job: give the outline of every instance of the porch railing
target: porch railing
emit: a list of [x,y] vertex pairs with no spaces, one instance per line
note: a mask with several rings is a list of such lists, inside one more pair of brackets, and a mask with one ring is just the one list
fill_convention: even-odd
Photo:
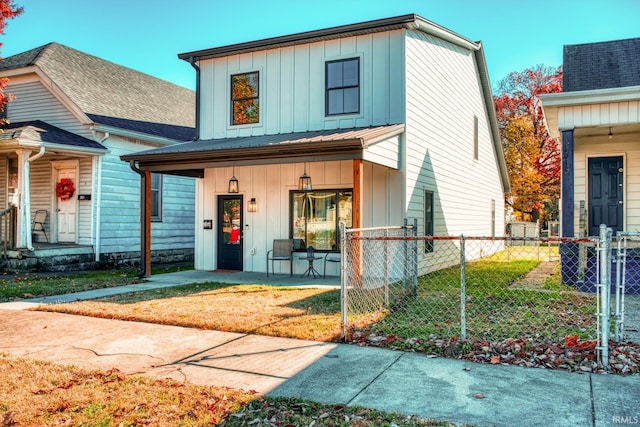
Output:
[[15,248],[15,229],[16,207],[10,207],[0,212],[0,241],[2,245],[0,255],[1,259],[7,259],[7,250]]

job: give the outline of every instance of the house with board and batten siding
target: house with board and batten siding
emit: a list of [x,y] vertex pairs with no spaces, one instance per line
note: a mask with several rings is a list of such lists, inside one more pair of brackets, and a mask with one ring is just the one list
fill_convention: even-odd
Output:
[[[104,265],[137,264],[143,245],[140,223],[141,211],[140,181],[142,172],[121,161],[120,156],[142,150],[179,144],[194,138],[194,92],[176,85],[56,43],[51,43],[0,60],[0,77],[10,78],[5,92],[15,95],[5,110],[9,122],[2,125],[0,136],[0,174],[1,240],[6,244],[1,261],[6,270],[59,270],[92,268]],[[150,174],[150,202],[151,220],[150,253],[157,262],[193,260],[195,181],[189,177]]]
[[[196,177],[196,227],[195,268],[202,270],[222,269],[267,272],[267,253],[276,239],[295,239],[301,249],[310,246],[322,254],[340,251],[340,223],[356,228],[402,224],[404,220],[416,221],[421,235],[502,235],[504,228],[504,194],[509,187],[482,45],[413,14],[179,54],[195,68],[197,106],[196,117],[197,141],[128,154],[120,157],[144,171]],[[424,272],[430,255],[442,249],[437,242],[424,246],[419,266]],[[278,262],[275,272],[290,273],[290,262]],[[307,265],[294,259],[294,271],[300,273]],[[337,275],[340,267],[332,262],[326,274]]]

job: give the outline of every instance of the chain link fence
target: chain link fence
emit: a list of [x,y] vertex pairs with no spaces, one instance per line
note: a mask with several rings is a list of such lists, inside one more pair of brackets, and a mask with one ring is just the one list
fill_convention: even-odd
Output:
[[[569,339],[591,344],[603,343],[598,349],[606,353],[610,317],[616,339],[624,339],[621,327],[624,317],[624,284],[629,285],[630,274],[640,275],[640,247],[636,259],[635,250],[628,250],[629,239],[625,239],[627,250],[613,250],[610,232],[604,241],[600,239],[550,239],[507,237],[436,236],[417,236],[415,225],[402,227],[343,230],[343,257],[342,312],[343,334],[346,339],[358,328],[373,328],[377,333],[416,340],[479,340],[491,342],[513,339],[525,342],[549,342],[564,345]],[[606,282],[605,277],[611,277],[610,266],[619,281]],[[611,301],[605,288],[613,291],[617,296]],[[613,304],[614,316],[607,311]],[[626,262],[619,261],[624,255]]]

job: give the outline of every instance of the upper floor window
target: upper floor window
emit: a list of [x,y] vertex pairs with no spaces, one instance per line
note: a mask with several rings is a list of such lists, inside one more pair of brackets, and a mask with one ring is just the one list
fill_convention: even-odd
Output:
[[250,73],[237,74],[231,76],[231,94],[232,114],[231,121],[232,125],[239,125],[255,123],[259,122],[259,72],[252,72]]
[[355,113],[359,113],[360,90],[359,83],[359,58],[352,58],[343,60],[331,61],[326,63],[326,115],[333,115]]

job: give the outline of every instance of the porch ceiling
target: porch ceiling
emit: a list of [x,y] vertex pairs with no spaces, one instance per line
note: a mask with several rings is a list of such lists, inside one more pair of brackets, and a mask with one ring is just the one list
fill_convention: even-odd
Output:
[[204,169],[229,165],[269,164],[308,161],[355,159],[363,158],[363,154],[369,145],[394,137],[404,132],[404,123],[376,127],[328,130],[208,140],[201,140],[164,147],[121,156],[122,161],[135,162],[140,170],[198,177],[204,176]]

